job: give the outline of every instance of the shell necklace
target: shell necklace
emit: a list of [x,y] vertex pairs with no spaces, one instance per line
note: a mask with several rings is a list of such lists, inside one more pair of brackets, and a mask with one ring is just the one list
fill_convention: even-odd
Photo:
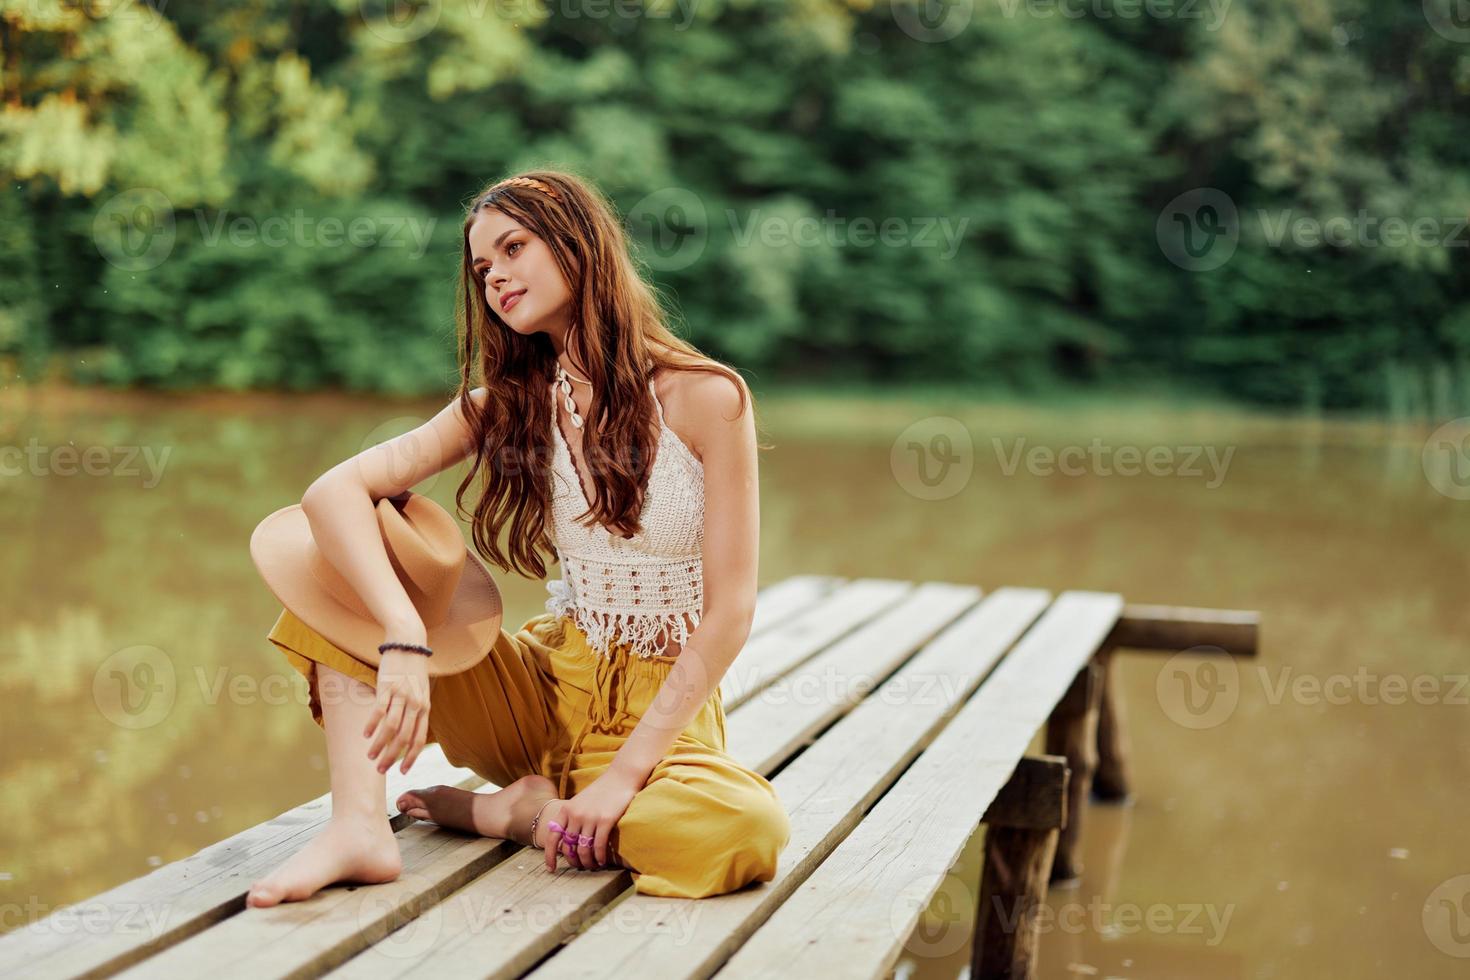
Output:
[[584,423],[583,417],[577,412],[575,402],[572,397],[571,381],[575,380],[590,387],[591,381],[571,376],[558,360],[556,372],[556,385],[564,399],[564,406],[569,415],[574,427],[580,429]]

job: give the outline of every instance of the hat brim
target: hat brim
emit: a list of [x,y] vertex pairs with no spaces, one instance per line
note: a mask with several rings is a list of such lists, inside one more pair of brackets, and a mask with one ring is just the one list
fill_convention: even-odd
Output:
[[[260,521],[250,539],[250,555],[266,585],[284,607],[339,649],[377,668],[382,656],[376,647],[386,639],[382,625],[347,608],[325,591],[307,567],[313,534],[300,503],[281,508]],[[497,586],[479,557],[467,548],[464,568],[444,621],[427,629],[427,644],[435,651],[427,660],[429,676],[452,674],[468,669],[489,653],[503,626],[503,601]]]

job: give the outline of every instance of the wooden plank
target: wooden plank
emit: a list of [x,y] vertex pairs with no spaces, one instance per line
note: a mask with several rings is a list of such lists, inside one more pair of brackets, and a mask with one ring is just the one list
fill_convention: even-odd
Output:
[[751,629],[751,637],[757,636],[798,615],[842,585],[845,580],[835,576],[799,575],[789,577],[759,590],[757,599],[756,612]]
[[[815,740],[816,736],[870,693],[879,683],[982,596],[976,587],[926,582],[872,621],[839,640],[741,705],[741,725],[727,731],[727,751],[759,772],[768,773]],[[943,691],[934,683],[934,695],[956,701],[959,691]]]
[[370,886],[337,886],[324,889],[308,901],[281,903],[273,907],[247,909],[117,975],[123,980],[147,977],[208,977],[214,979],[315,976],[353,955],[437,903],[440,897],[478,876],[519,848],[510,842],[451,832],[421,822],[397,834],[406,872],[393,881]]
[[[479,976],[516,976],[548,954],[630,887],[631,879],[624,871],[585,872],[564,868],[554,877],[546,874],[538,853],[533,860],[504,862],[445,900],[450,905],[493,910],[477,920],[458,912],[448,913],[456,925],[438,930],[433,945],[413,967],[413,972],[425,976],[451,974],[464,963],[473,963]],[[835,653],[833,688],[865,692],[873,685],[863,681],[890,673],[940,630],[975,605],[981,591],[972,586],[929,583],[912,590],[879,619],[846,636],[803,667],[804,671]],[[753,760],[731,751],[737,759],[767,774],[780,758],[797,749],[817,719],[834,717],[832,706],[825,697],[814,696],[783,704],[779,710],[790,719],[781,727],[789,741],[789,750],[771,752],[765,760]],[[727,713],[727,732],[733,744],[751,744],[770,720],[749,703]],[[662,910],[644,916],[641,905],[622,902],[616,911],[618,932],[643,929],[666,932],[669,926]],[[331,975],[333,979],[377,975],[387,957],[371,949]],[[681,903],[681,917],[690,911],[688,901]]]
[[[106,975],[192,936],[245,909],[245,896],[251,883],[279,865],[323,828],[332,812],[330,792],[181,859],[89,899],[66,906],[46,918],[0,936],[0,975],[66,977]],[[385,806],[395,832],[415,821],[392,806],[400,794],[413,787],[437,783],[474,788],[485,781],[471,770],[451,766],[437,744],[427,746],[407,775],[391,767],[386,776]]]
[[1216,652],[1242,656],[1255,656],[1258,648],[1260,614],[1254,610],[1213,609],[1159,605],[1127,604],[1108,642],[1112,645],[1138,650],[1182,651],[1196,646],[1221,648],[1217,651],[1204,650],[1200,653]]
[[[20,927],[0,937],[0,976],[24,970],[35,975],[65,977],[108,974],[143,959],[246,909],[245,895],[252,882],[275,868],[322,829],[331,813],[328,793],[153,871],[86,900],[62,907],[45,919]],[[416,821],[395,811],[394,802],[403,791],[425,785],[442,784],[475,789],[493,785],[471,770],[449,765],[438,745],[428,745],[407,775],[392,767],[386,774],[385,808],[395,833]],[[799,616],[843,583],[840,578],[819,576],[797,576],[767,586],[758,593],[757,619],[768,633]]]
[[899,601],[916,587],[911,582],[873,579],[857,579],[845,583],[775,629],[749,639],[722,680],[721,693],[728,712],[842,636],[858,628]]
[[[1026,750],[1027,740],[1009,747],[1006,762],[984,761],[997,750],[965,739],[962,769],[951,767],[942,780],[918,754],[931,740],[944,739],[945,723],[961,708],[933,691],[961,691],[960,704],[991,667],[1045,608],[1049,595],[1041,590],[999,589],[948,628],[771,780],[791,815],[792,835],[776,878],[757,887],[701,900],[691,916],[684,901],[632,894],[609,913],[648,925],[638,929],[610,928],[580,935],[531,974],[539,980],[556,977],[708,977],[776,909],[806,893],[803,883],[855,826],[868,826],[864,813],[911,765],[950,785],[944,792],[971,804],[962,820],[947,812],[938,818],[913,812],[922,808],[911,800],[903,820],[949,819],[956,825],[968,821],[968,831],[934,846],[936,852],[961,848],[979,817]],[[867,836],[860,862],[901,860],[901,847]],[[801,961],[818,974],[845,975],[820,955]],[[777,970],[783,977],[800,971],[792,950],[784,949]],[[1076,621],[1071,602],[1042,616],[1067,625]],[[980,758],[981,778],[995,770],[993,785],[970,775],[976,767],[973,758]],[[1041,643],[1057,642],[1058,630],[1043,628]],[[896,837],[910,842],[913,831],[904,828]],[[886,919],[876,928],[886,935],[891,929]],[[886,911],[893,892],[882,899]],[[1033,656],[1032,667],[1046,666]]]
[[[1122,609],[1122,599],[1113,593],[1065,592],[896,784],[719,971],[720,978],[782,977],[805,972],[846,977],[884,977],[896,962],[913,927],[959,857],[979,818],[1008,779],[1033,737],[1080,670],[1106,638]],[[815,846],[807,858],[823,853]]]
[[[377,978],[516,977],[531,968],[561,941],[567,941],[596,919],[629,888],[630,878],[624,871],[574,871],[564,867],[555,875],[546,873],[542,852],[524,848],[461,888],[444,895],[440,902],[325,975],[333,980]],[[693,914],[699,903],[686,901],[683,918]],[[622,928],[647,927],[650,923],[619,921]]]

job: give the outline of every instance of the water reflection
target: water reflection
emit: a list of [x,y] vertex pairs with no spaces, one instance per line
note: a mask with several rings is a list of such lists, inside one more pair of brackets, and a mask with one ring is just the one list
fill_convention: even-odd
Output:
[[[1434,489],[1421,458],[1429,427],[1292,419],[1229,411],[1084,404],[1058,408],[885,400],[867,403],[771,394],[761,404],[775,449],[762,458],[762,581],[805,572],[1120,591],[1131,601],[1261,609],[1263,658],[1240,664],[1236,705],[1212,728],[1183,726],[1156,694],[1166,654],[1123,654],[1116,671],[1128,702],[1135,804],[1089,811],[1081,882],[1048,898],[1054,926],[1043,935],[1043,977],[1461,976],[1467,959],[1426,933],[1424,906],[1439,885],[1470,869],[1456,826],[1470,786],[1463,685],[1470,612],[1464,597],[1470,506]],[[278,608],[248,561],[248,535],[263,515],[295,499],[318,472],[440,407],[335,396],[151,396],[82,392],[23,395],[0,391],[0,446],[31,451],[25,466],[0,478],[0,520],[9,560],[0,565],[0,637],[3,642],[0,797],[6,822],[0,877],[6,929],[171,861],[327,791],[323,746],[298,679],[264,638]],[[970,434],[970,472],[954,495],[927,500],[895,463],[898,435],[931,417],[954,420]],[[1115,463],[1121,446],[1170,451],[1173,470],[1133,475],[1101,468],[1087,452],[1098,439]],[[539,611],[545,585],[500,574],[510,621]],[[965,948],[903,961],[901,974],[958,977],[969,957]],[[1441,682],[1428,703],[1377,698],[1397,675]],[[1218,481],[1182,471],[1189,446],[1231,453]],[[452,512],[458,469],[421,488]],[[959,880],[977,885],[982,830],[970,841]],[[89,472],[58,447],[101,447]],[[1088,462],[1073,476],[1056,465],[1069,446]]]

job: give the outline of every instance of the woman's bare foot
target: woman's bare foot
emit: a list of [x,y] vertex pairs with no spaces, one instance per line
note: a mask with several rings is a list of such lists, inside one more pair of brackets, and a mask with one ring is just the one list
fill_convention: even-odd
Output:
[[[525,846],[544,848],[548,839],[548,823],[558,818],[564,801],[558,798],[555,783],[547,777],[532,773],[493,793],[476,793],[455,787],[440,785],[404,792],[397,801],[398,810],[420,819],[431,820],[440,825],[487,837],[509,840]],[[617,853],[617,832],[614,828],[608,847],[606,868],[623,868]],[[531,822],[539,812],[541,816],[536,829],[536,843],[531,840]]]
[[400,811],[419,819],[431,820],[439,825],[482,836],[510,840],[523,845],[530,844],[530,824],[538,809],[548,801],[557,798],[555,782],[546,777],[532,773],[493,793],[477,793],[451,786],[439,785],[407,791],[395,802]]
[[397,842],[386,819],[382,815],[375,818],[338,817],[334,816],[317,836],[270,874],[252,884],[247,896],[247,906],[268,907],[283,901],[298,901],[308,898],[327,885],[339,881],[374,884],[392,881],[402,872],[402,861]]

